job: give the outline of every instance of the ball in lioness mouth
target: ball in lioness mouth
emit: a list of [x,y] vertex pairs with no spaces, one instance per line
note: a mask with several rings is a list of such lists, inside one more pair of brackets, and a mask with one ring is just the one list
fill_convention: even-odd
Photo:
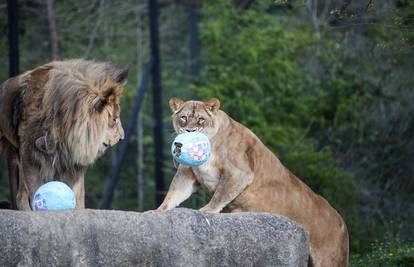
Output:
[[210,142],[208,138],[205,134],[198,132],[185,132],[187,133],[182,133],[177,136],[172,143],[171,152],[175,160],[179,163],[184,165],[188,167],[194,167],[199,166],[204,163],[210,158],[211,154],[211,146]]

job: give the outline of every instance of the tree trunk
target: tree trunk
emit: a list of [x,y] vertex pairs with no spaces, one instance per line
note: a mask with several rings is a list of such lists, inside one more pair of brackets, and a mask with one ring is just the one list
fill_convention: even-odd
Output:
[[163,153],[164,143],[163,137],[162,104],[162,95],[160,58],[159,43],[159,23],[158,19],[159,17],[158,0],[148,0],[149,6],[150,32],[150,39],[151,53],[154,64],[152,68],[152,76],[153,104],[153,111],[155,123],[154,130],[154,150],[155,162],[154,169],[156,184],[156,202],[157,206],[161,204],[165,196],[164,173],[163,169],[164,157]]
[[[144,167],[143,136],[142,111],[138,114],[137,127],[137,168],[138,166],[137,175],[137,203],[138,211],[144,211]],[[137,7],[137,27],[136,32],[137,40],[136,44],[137,52],[137,77],[136,75],[137,83],[137,87],[138,89],[142,78],[143,73],[142,69],[143,63],[144,49],[143,40],[142,23],[140,11],[140,7]]]
[[56,22],[53,7],[53,0],[46,0],[47,13],[49,28],[49,36],[51,52],[51,56],[52,60],[56,60],[59,58],[58,41],[58,37],[57,33]]
[[99,3],[99,16],[95,24],[91,34],[89,40],[88,46],[85,53],[84,58],[89,58],[91,51],[93,47],[94,43],[99,27],[104,19],[105,13],[105,0],[100,0]]
[[318,9],[318,1],[316,0],[307,0],[306,2],[306,6],[308,10],[311,17],[313,28],[317,41],[316,54],[319,55],[320,53],[320,39],[321,39],[319,23],[317,11]]
[[8,0],[7,4],[8,12],[8,32],[9,54],[9,74],[11,78],[19,74],[19,57],[18,26],[18,18],[19,20],[18,11],[18,0]]

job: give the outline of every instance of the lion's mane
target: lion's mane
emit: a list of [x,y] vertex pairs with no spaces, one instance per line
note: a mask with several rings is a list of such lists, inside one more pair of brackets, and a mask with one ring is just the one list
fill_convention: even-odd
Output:
[[[52,158],[52,167],[65,170],[78,166],[87,166],[93,163],[100,154],[100,148],[104,140],[107,129],[114,114],[119,114],[119,100],[122,93],[123,83],[126,75],[122,70],[111,64],[82,60],[67,60],[51,62],[25,74],[23,97],[26,109],[23,118],[28,122],[22,126],[22,136],[26,135],[33,127],[41,131],[35,137],[41,136],[42,130],[47,136],[49,141],[48,146],[53,148],[48,158]],[[40,160],[37,156],[35,160]]]

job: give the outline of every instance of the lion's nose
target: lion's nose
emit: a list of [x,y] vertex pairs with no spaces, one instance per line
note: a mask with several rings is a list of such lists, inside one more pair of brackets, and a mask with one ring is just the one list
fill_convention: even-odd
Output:
[[186,131],[189,132],[194,132],[197,130],[195,128],[191,129],[187,128]]
[[121,141],[125,138],[125,134],[123,129],[121,129],[120,134],[119,142],[120,141]]

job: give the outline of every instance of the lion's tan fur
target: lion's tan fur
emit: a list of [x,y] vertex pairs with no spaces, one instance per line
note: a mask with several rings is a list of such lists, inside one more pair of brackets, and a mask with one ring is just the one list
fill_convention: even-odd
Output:
[[188,168],[180,165],[164,201],[158,209],[162,211],[174,208],[187,198],[200,186],[206,190],[212,198],[208,204],[200,210],[208,212],[220,212],[225,206],[232,212],[246,211],[267,212],[286,216],[303,226],[310,233],[311,249],[311,256],[315,266],[348,266],[348,235],[345,223],[337,211],[331,207],[327,201],[315,193],[299,179],[288,170],[279,160],[259,139],[253,132],[231,118],[224,112],[219,109],[220,103],[216,98],[207,102],[193,101],[185,102],[174,97],[170,102],[170,106],[173,112],[173,125],[177,133],[194,130],[206,133],[210,138],[212,145],[212,156],[208,162],[198,167]]
[[[83,177],[87,167],[95,161],[104,151],[107,146],[111,146],[123,138],[123,131],[119,118],[120,113],[119,100],[122,93],[126,72],[110,64],[83,60],[68,60],[52,62],[24,73],[3,83],[0,89],[0,106],[4,105],[6,112],[0,115],[1,119],[8,123],[0,124],[0,151],[9,150],[5,146],[12,147],[19,156],[19,191],[13,193],[17,199],[17,205],[19,209],[30,209],[30,201],[35,189],[44,182],[55,179],[61,179],[67,181],[77,192],[78,207],[84,207],[83,186]],[[14,124],[10,123],[13,119],[18,122]]]

